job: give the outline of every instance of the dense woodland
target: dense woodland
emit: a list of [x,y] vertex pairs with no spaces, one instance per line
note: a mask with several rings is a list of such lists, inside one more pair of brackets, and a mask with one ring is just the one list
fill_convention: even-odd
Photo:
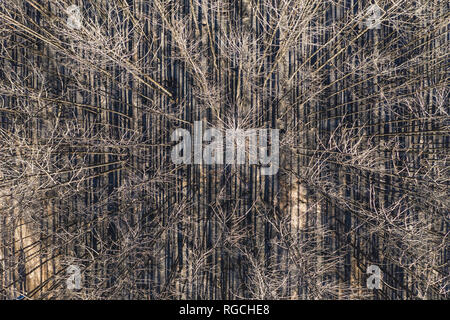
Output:
[[[153,299],[449,299],[449,57],[449,2],[445,0],[376,0],[382,11],[380,28],[367,28],[367,9],[374,1],[361,0],[0,0],[0,299]],[[280,130],[280,169],[276,175],[261,175],[261,165],[175,165],[171,160],[171,135],[178,127],[191,131],[195,120],[221,130],[263,128]],[[369,290],[366,285],[368,265],[378,265],[382,272],[382,288]],[[68,266],[80,267],[82,287],[78,290],[67,289]],[[67,7],[78,5],[82,18],[80,30],[69,26]]]

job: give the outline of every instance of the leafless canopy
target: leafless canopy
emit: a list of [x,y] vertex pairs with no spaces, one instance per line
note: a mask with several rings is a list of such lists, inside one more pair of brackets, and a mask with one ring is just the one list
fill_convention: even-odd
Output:
[[[0,0],[0,299],[14,299],[21,295],[31,299],[266,299],[446,299],[449,294],[449,77],[449,2],[444,0],[376,0],[382,10],[381,29],[369,29],[365,23],[370,0]],[[179,127],[191,130],[194,120],[219,129],[280,128],[280,169],[277,175],[263,176],[258,165],[175,165],[170,158],[172,132]],[[383,273],[381,290],[366,288],[367,266],[378,265]],[[82,289],[67,290],[67,266],[80,266]],[[67,7],[77,4],[82,17],[80,28],[69,27]]]

